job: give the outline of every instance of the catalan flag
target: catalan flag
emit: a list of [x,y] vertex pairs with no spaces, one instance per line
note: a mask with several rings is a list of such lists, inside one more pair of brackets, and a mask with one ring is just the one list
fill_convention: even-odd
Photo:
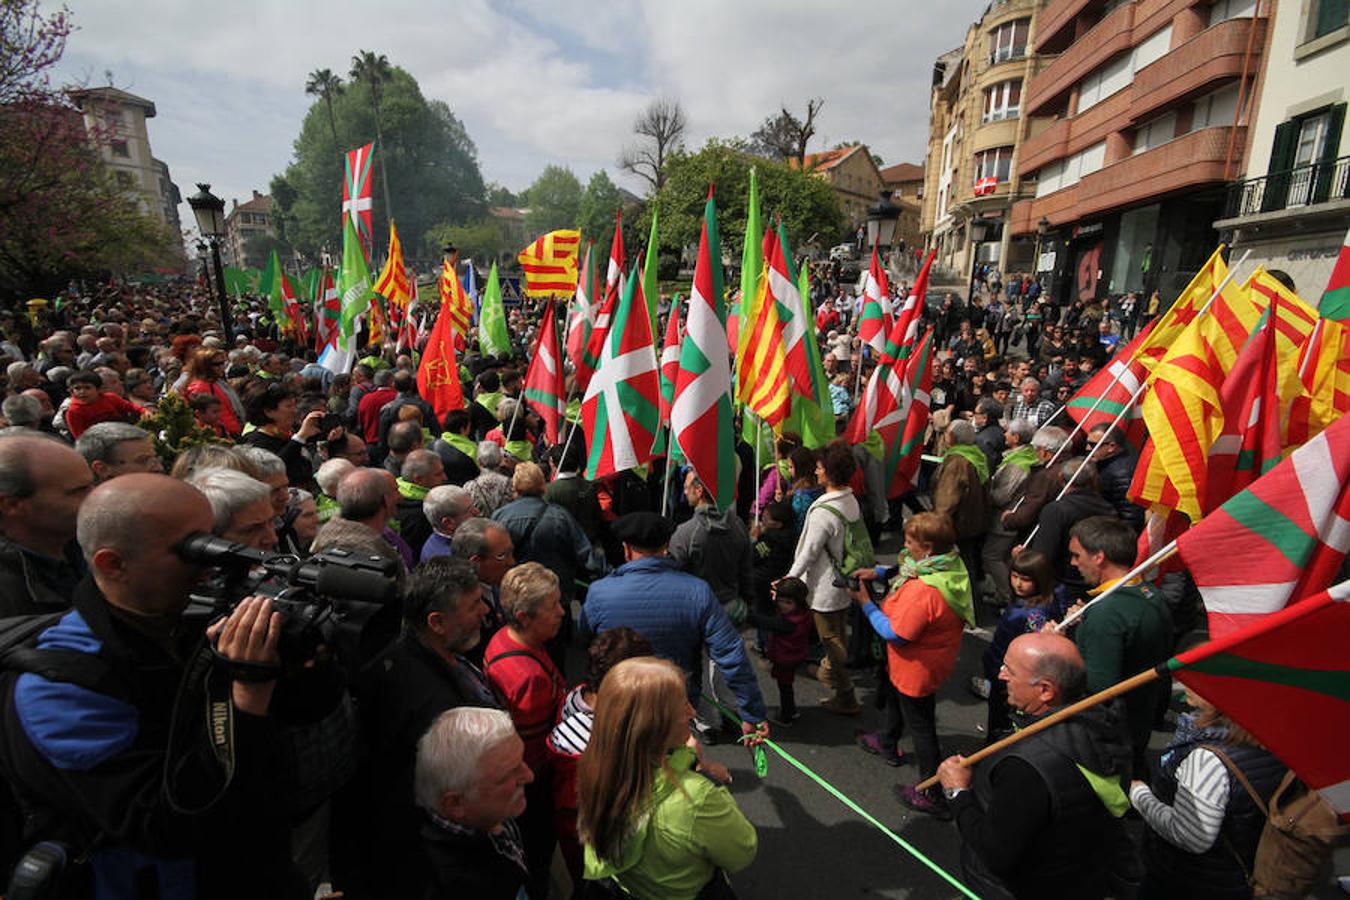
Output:
[[442,271],[438,283],[438,292],[441,302],[441,314],[448,317],[448,327],[452,334],[452,340],[457,348],[461,348],[465,346],[473,313],[472,303],[467,296],[457,276],[457,267],[458,253],[450,260],[444,261]]
[[391,218],[389,225],[389,242],[388,257],[379,277],[371,289],[383,299],[388,329],[395,333],[399,331],[411,300],[411,292],[410,281],[395,223]]
[[[776,303],[769,290],[769,277],[761,262],[761,269],[752,301],[742,303],[743,328],[741,338],[741,354],[737,362],[737,398],[776,431],[788,413],[790,402],[788,376],[782,331]],[[765,243],[770,249],[777,244],[777,237],[771,231],[766,234]],[[761,256],[761,260],[772,255],[767,253]]]
[[571,296],[576,292],[578,280],[578,255],[580,240],[580,232],[575,230],[556,230],[541,236],[517,255],[524,274],[524,294],[531,297]]
[[1151,372],[1173,344],[1197,316],[1215,293],[1227,274],[1227,266],[1223,257],[1224,245],[1220,244],[1165,314],[1159,318],[1148,339],[1140,344],[1135,357],[1145,368]]

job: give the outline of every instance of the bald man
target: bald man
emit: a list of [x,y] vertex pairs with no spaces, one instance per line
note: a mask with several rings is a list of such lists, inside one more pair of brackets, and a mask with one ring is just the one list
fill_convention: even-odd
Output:
[[395,476],[383,469],[358,468],[343,477],[335,490],[340,514],[321,527],[312,546],[314,552],[333,547],[361,546],[372,550],[382,557],[401,559],[405,572],[411,569],[416,561],[409,547],[390,526],[390,520],[395,516],[400,496]]
[[[1131,767],[1131,751],[1122,710],[1115,704],[1094,706],[1016,743],[969,768],[959,754],[944,761],[937,772],[963,840],[962,865],[965,883],[982,896],[1102,898],[1107,890],[1106,877],[1115,841],[1125,840],[1116,820],[1129,808],[1125,792]],[[1041,631],[1020,636],[1010,644],[998,677],[1006,683],[1009,704],[1025,717],[1024,725],[1042,719],[1084,697],[1088,675],[1082,658],[1071,639]]]
[[0,436],[0,617],[59,611],[69,607],[75,588],[87,569],[75,541],[77,511],[93,484],[93,474],[85,460],[62,441],[33,433]]
[[[176,549],[189,534],[211,531],[212,507],[196,488],[163,475],[131,473],[96,487],[78,512],[78,539],[91,573],[76,588],[72,610],[34,639],[37,652],[52,651],[41,674],[8,670],[0,679],[0,767],[7,776],[25,813],[25,847],[42,840],[59,840],[91,860],[92,896],[134,896],[142,884],[157,882],[162,897],[277,897],[291,875],[285,820],[267,806],[278,790],[263,773],[274,772],[276,751],[267,717],[275,680],[226,681],[211,698],[234,715],[213,722],[226,730],[235,770],[230,781],[212,749],[213,724],[200,714],[179,717],[172,760],[165,759],[184,670],[202,646],[203,630],[186,626],[181,614],[206,568],[182,559]],[[280,619],[267,599],[253,596],[205,632],[225,661],[253,664],[253,673],[279,664]],[[181,805],[200,806],[218,797],[208,811],[190,817],[173,809],[168,793]],[[187,702],[200,707],[204,698],[194,692]]]

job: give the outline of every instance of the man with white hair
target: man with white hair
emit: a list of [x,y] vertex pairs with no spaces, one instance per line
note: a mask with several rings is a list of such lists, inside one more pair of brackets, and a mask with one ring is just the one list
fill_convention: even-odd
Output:
[[503,460],[503,449],[494,442],[485,440],[478,443],[477,459],[481,473],[464,485],[473,496],[481,515],[490,516],[499,508],[514,499],[514,493],[510,479],[499,470]]
[[205,468],[193,474],[187,482],[203,493],[210,504],[214,518],[212,533],[224,539],[267,552],[275,551],[278,543],[271,497],[272,489],[266,484],[242,472],[223,468]]
[[516,734],[509,715],[499,710],[460,708],[442,713],[418,743],[415,782],[417,804],[427,813],[428,821],[422,830],[422,844],[430,863],[432,882],[441,894],[482,898],[517,898],[528,876],[520,833],[514,820],[525,811],[525,788],[534,778],[523,758],[523,743]]
[[21,393],[5,397],[0,405],[0,413],[10,427],[18,427],[39,430],[42,423],[42,405],[36,398]]
[[1059,490],[1057,479],[1046,467],[1051,459],[1059,453],[1070,437],[1066,431],[1056,426],[1045,426],[1036,430],[1030,443],[1037,457],[1020,489],[1011,500],[1011,505],[1000,515],[1005,528],[1025,535],[1036,523],[1041,510]]
[[103,422],[94,425],[85,430],[76,442],[75,449],[88,462],[97,484],[114,477],[139,472],[157,473],[162,471],[162,466],[156,453],[149,433],[134,425],[118,422]]
[[1008,447],[990,481],[989,492],[991,509],[989,525],[982,551],[983,569],[993,583],[993,602],[999,606],[1005,606],[1012,601],[1009,564],[1011,550],[1017,540],[1017,534],[1003,523],[1003,513],[1013,508],[1020,498],[1023,487],[1035,467],[1041,465],[1037,450],[1030,444],[1036,431],[1030,420],[1018,419],[1009,422],[1003,433]]
[[445,483],[445,472],[440,456],[434,451],[427,449],[416,449],[407,454],[403,462],[397,484],[400,498],[396,512],[399,534],[410,547],[415,555],[419,558],[423,546],[432,531],[423,511],[423,502],[430,490]]
[[1020,382],[1018,399],[1014,403],[1009,414],[1009,420],[1029,419],[1038,427],[1046,425],[1056,413],[1056,407],[1052,401],[1040,398],[1040,382],[1032,377],[1026,377]]
[[465,488],[455,485],[443,485],[431,488],[422,503],[423,514],[433,530],[423,546],[419,561],[424,562],[435,557],[449,555],[454,532],[460,524],[480,514],[472,496]]
[[[343,477],[356,469],[356,465],[344,458],[334,458],[326,461],[318,468],[315,478],[321,493],[316,496],[316,503],[320,524],[325,523],[338,513],[338,503],[336,499],[337,488]],[[364,454],[364,444],[361,444],[361,449]]]

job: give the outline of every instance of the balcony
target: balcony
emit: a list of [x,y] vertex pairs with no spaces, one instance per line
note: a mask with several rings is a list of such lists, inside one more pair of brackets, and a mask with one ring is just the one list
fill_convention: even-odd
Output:
[[1350,156],[1343,156],[1331,162],[1312,164],[1234,183],[1229,185],[1222,220],[1239,219],[1266,213],[1275,213],[1287,210],[1303,210],[1321,205],[1350,199]]
[[1013,234],[1034,233],[1036,222],[1044,215],[1055,225],[1060,225],[1120,208],[1139,204],[1195,187],[1224,182],[1231,135],[1234,148],[1233,165],[1240,165],[1241,149],[1244,145],[1246,128],[1219,127],[1202,129],[1145,152],[1122,159],[1082,178],[1077,184],[1033,200],[1014,205],[1012,217]]
[[1264,44],[1266,19],[1231,19],[1203,31],[1138,72],[1129,90],[1131,122],[1147,118],[1155,111],[1176,105],[1199,94],[1221,82],[1240,77],[1243,73],[1243,61],[1250,43],[1253,53],[1247,67],[1248,75],[1253,75],[1260,67],[1260,51]]
[[1024,106],[1028,115],[1043,115],[1048,106],[1065,95],[1072,87],[1107,60],[1132,46],[1135,4],[1127,3],[1117,8],[1074,42],[1026,86]]
[[1046,52],[1046,46],[1058,47],[1065,46],[1072,41],[1072,31],[1075,21],[1095,0],[1058,0],[1049,4],[1039,14],[1036,25],[1035,53]]
[[1122,90],[1104,99],[1077,116],[1061,119],[1045,131],[1023,142],[1019,170],[1023,172],[1035,171],[1049,162],[1071,155],[1106,139],[1112,134],[1120,130],[1121,123],[1129,119],[1130,92]]
[[1069,152],[1066,148],[1073,120],[1065,118],[1060,118],[1038,133],[1025,139],[1020,146],[1019,172],[1024,173],[1034,172],[1049,163],[1067,156]]

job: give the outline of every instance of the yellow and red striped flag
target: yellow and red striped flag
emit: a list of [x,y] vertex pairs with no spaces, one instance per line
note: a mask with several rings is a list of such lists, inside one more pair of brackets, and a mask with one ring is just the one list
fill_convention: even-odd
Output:
[[386,301],[386,312],[391,323],[396,327],[401,324],[403,315],[409,304],[411,296],[410,282],[395,224],[391,218],[389,225],[390,235],[388,257],[379,277],[371,289]]
[[442,305],[442,315],[448,316],[448,324],[454,344],[461,349],[465,346],[472,317],[472,306],[457,276],[457,267],[458,252],[450,260],[444,261],[441,275],[438,281],[438,292]]
[[[742,297],[743,334],[737,366],[737,399],[777,431],[790,410],[789,386],[781,323],[777,313],[777,305],[769,291],[768,274],[762,262],[753,298],[748,301]],[[772,232],[767,232],[763,242],[771,248],[776,239]]]
[[532,297],[571,296],[576,292],[578,280],[578,256],[580,240],[580,232],[576,230],[556,230],[543,235],[521,251],[518,257],[523,269],[525,285],[524,294]]
[[1159,318],[1149,337],[1138,346],[1135,357],[1148,371],[1152,372],[1181,334],[1196,318],[1227,275],[1227,267],[1223,257],[1224,245],[1220,244],[1165,314]]

